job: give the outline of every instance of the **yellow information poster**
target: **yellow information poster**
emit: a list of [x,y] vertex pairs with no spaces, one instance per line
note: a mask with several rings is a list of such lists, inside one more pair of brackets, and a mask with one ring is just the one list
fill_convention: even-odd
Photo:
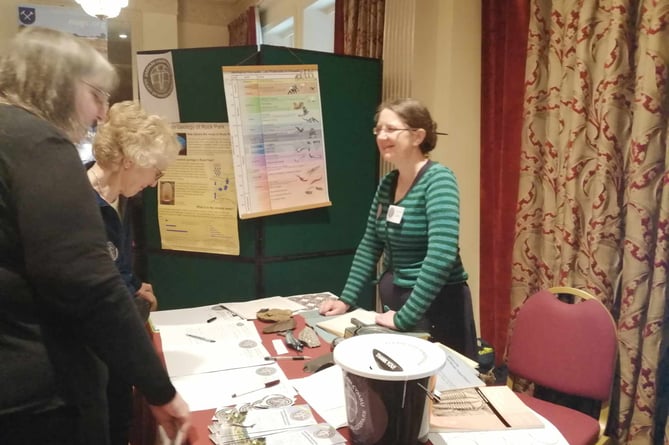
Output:
[[233,255],[239,255],[239,243],[236,194],[228,123],[173,123],[172,127],[178,135],[182,148],[176,161],[172,164],[159,181],[157,188],[158,198],[158,217],[162,248],[167,249]]

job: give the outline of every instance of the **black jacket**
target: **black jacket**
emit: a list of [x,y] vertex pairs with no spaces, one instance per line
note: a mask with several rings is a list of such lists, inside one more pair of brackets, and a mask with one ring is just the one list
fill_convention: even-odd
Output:
[[106,369],[102,361],[139,389],[151,404],[161,405],[171,400],[175,392],[131,300],[127,289],[107,251],[105,232],[97,205],[75,148],[58,130],[43,120],[17,107],[0,104],[0,383],[0,415],[21,412],[37,412],[62,405],[79,407],[82,417],[82,443],[103,444],[107,442],[105,401]]

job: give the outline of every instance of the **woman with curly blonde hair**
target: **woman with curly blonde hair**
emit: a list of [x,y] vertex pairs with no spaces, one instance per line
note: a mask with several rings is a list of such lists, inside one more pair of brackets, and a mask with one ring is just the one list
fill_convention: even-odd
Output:
[[[142,281],[133,273],[132,252],[133,237],[127,198],[134,196],[145,188],[155,186],[166,168],[177,156],[180,145],[168,123],[158,116],[147,114],[137,102],[125,101],[113,105],[108,112],[106,121],[98,126],[93,145],[93,152],[96,162],[88,170],[88,178],[94,190],[107,233],[108,252],[115,263],[129,290],[143,320],[147,320],[149,311],[157,308],[157,302],[151,284]],[[132,387],[123,377],[110,372],[107,394],[109,405],[110,433],[112,445],[127,445],[132,415]]]

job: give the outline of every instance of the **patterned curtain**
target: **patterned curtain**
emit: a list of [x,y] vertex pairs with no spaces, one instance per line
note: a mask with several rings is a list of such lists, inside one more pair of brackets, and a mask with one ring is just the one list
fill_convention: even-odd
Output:
[[669,172],[667,167],[669,87],[669,2],[665,0],[531,0],[520,177],[512,271],[512,314],[536,290],[561,284],[582,288],[598,296],[612,311],[618,323],[620,370],[612,408],[613,434],[623,444],[651,444],[656,394],[657,373],[664,314],[667,309],[669,252]]
[[383,50],[385,0],[335,0],[335,54],[352,55],[376,58],[382,58]]
[[253,45],[257,44],[256,27],[256,7],[252,6],[234,20],[228,24],[229,40],[229,46],[236,46]]

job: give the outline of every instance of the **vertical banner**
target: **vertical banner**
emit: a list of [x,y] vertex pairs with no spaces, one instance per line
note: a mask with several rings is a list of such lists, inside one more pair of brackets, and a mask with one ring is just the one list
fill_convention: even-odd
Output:
[[149,113],[159,115],[164,118],[169,122],[174,123],[180,122],[180,118],[172,58],[172,53],[169,51],[163,53],[143,54],[137,54],[137,67],[139,90],[139,96],[142,107]]
[[273,66],[238,66],[222,67],[224,88],[231,135],[239,213],[242,219],[330,206],[327,176],[318,70],[316,65],[277,65]]

